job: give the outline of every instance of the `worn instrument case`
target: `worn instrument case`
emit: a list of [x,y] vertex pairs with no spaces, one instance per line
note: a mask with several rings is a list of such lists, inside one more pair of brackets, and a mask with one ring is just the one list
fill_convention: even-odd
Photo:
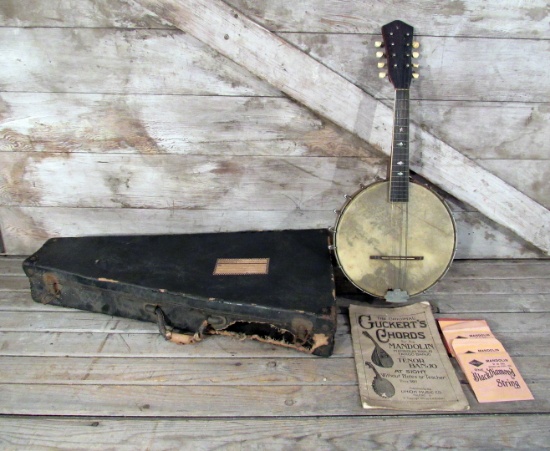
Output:
[[333,270],[328,245],[329,236],[327,230],[298,230],[292,231],[220,233],[144,236],[106,236],[50,239],[36,253],[25,260],[22,266],[30,280],[32,297],[36,302],[67,307],[157,323],[164,336],[194,337],[190,341],[198,341],[204,334],[235,334],[290,347],[320,356],[330,356],[333,350],[336,319]]

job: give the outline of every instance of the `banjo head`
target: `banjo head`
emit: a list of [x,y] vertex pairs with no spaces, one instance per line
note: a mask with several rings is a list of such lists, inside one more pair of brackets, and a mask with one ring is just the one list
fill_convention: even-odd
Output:
[[363,291],[377,297],[385,297],[388,291],[398,290],[405,291],[411,296],[421,293],[437,282],[446,272],[454,256],[456,245],[456,231],[454,221],[448,207],[437,195],[427,188],[416,183],[409,183],[409,202],[389,202],[389,182],[384,181],[372,185],[358,192],[344,207],[336,223],[334,238],[335,255],[344,274],[353,284]]

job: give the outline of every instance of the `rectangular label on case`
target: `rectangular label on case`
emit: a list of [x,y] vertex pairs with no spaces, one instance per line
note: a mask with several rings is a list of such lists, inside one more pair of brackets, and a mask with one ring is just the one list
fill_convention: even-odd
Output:
[[241,259],[217,259],[213,275],[264,275],[268,274],[269,268],[269,258],[243,258]]

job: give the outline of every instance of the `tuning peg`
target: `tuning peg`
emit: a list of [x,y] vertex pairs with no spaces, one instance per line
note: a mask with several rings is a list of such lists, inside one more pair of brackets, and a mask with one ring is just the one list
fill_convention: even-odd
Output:
[[419,68],[419,64],[414,64],[413,62],[412,67],[415,68]]
[[420,43],[416,41],[413,41],[412,43],[412,47],[416,49],[420,47]]
[[415,58],[419,58],[420,55],[419,52],[412,52],[412,57]]
[[384,52],[382,51],[378,51],[377,53],[376,51],[376,56],[377,58],[381,58],[384,57]]
[[379,78],[385,78],[387,76],[387,72],[379,72]]
[[418,79],[419,78],[419,74],[415,72],[414,73],[413,71],[412,76],[414,79]]
[[386,64],[385,62],[378,62],[377,65],[378,68],[384,68]]
[[374,46],[378,48],[380,48],[384,46],[384,43],[381,41],[375,41]]

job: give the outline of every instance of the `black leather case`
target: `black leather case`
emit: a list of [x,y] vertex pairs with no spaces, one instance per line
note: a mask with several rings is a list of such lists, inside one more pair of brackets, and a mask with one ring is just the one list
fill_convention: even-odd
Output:
[[38,302],[158,323],[161,332],[173,341],[188,342],[197,341],[207,334],[224,334],[245,336],[293,348],[320,356],[330,356],[333,350],[336,325],[336,313],[333,271],[328,247],[329,233],[325,230],[295,230],[289,231],[221,233],[139,236],[110,236],[49,239],[41,249],[24,261],[23,267],[30,280],[33,299]]

